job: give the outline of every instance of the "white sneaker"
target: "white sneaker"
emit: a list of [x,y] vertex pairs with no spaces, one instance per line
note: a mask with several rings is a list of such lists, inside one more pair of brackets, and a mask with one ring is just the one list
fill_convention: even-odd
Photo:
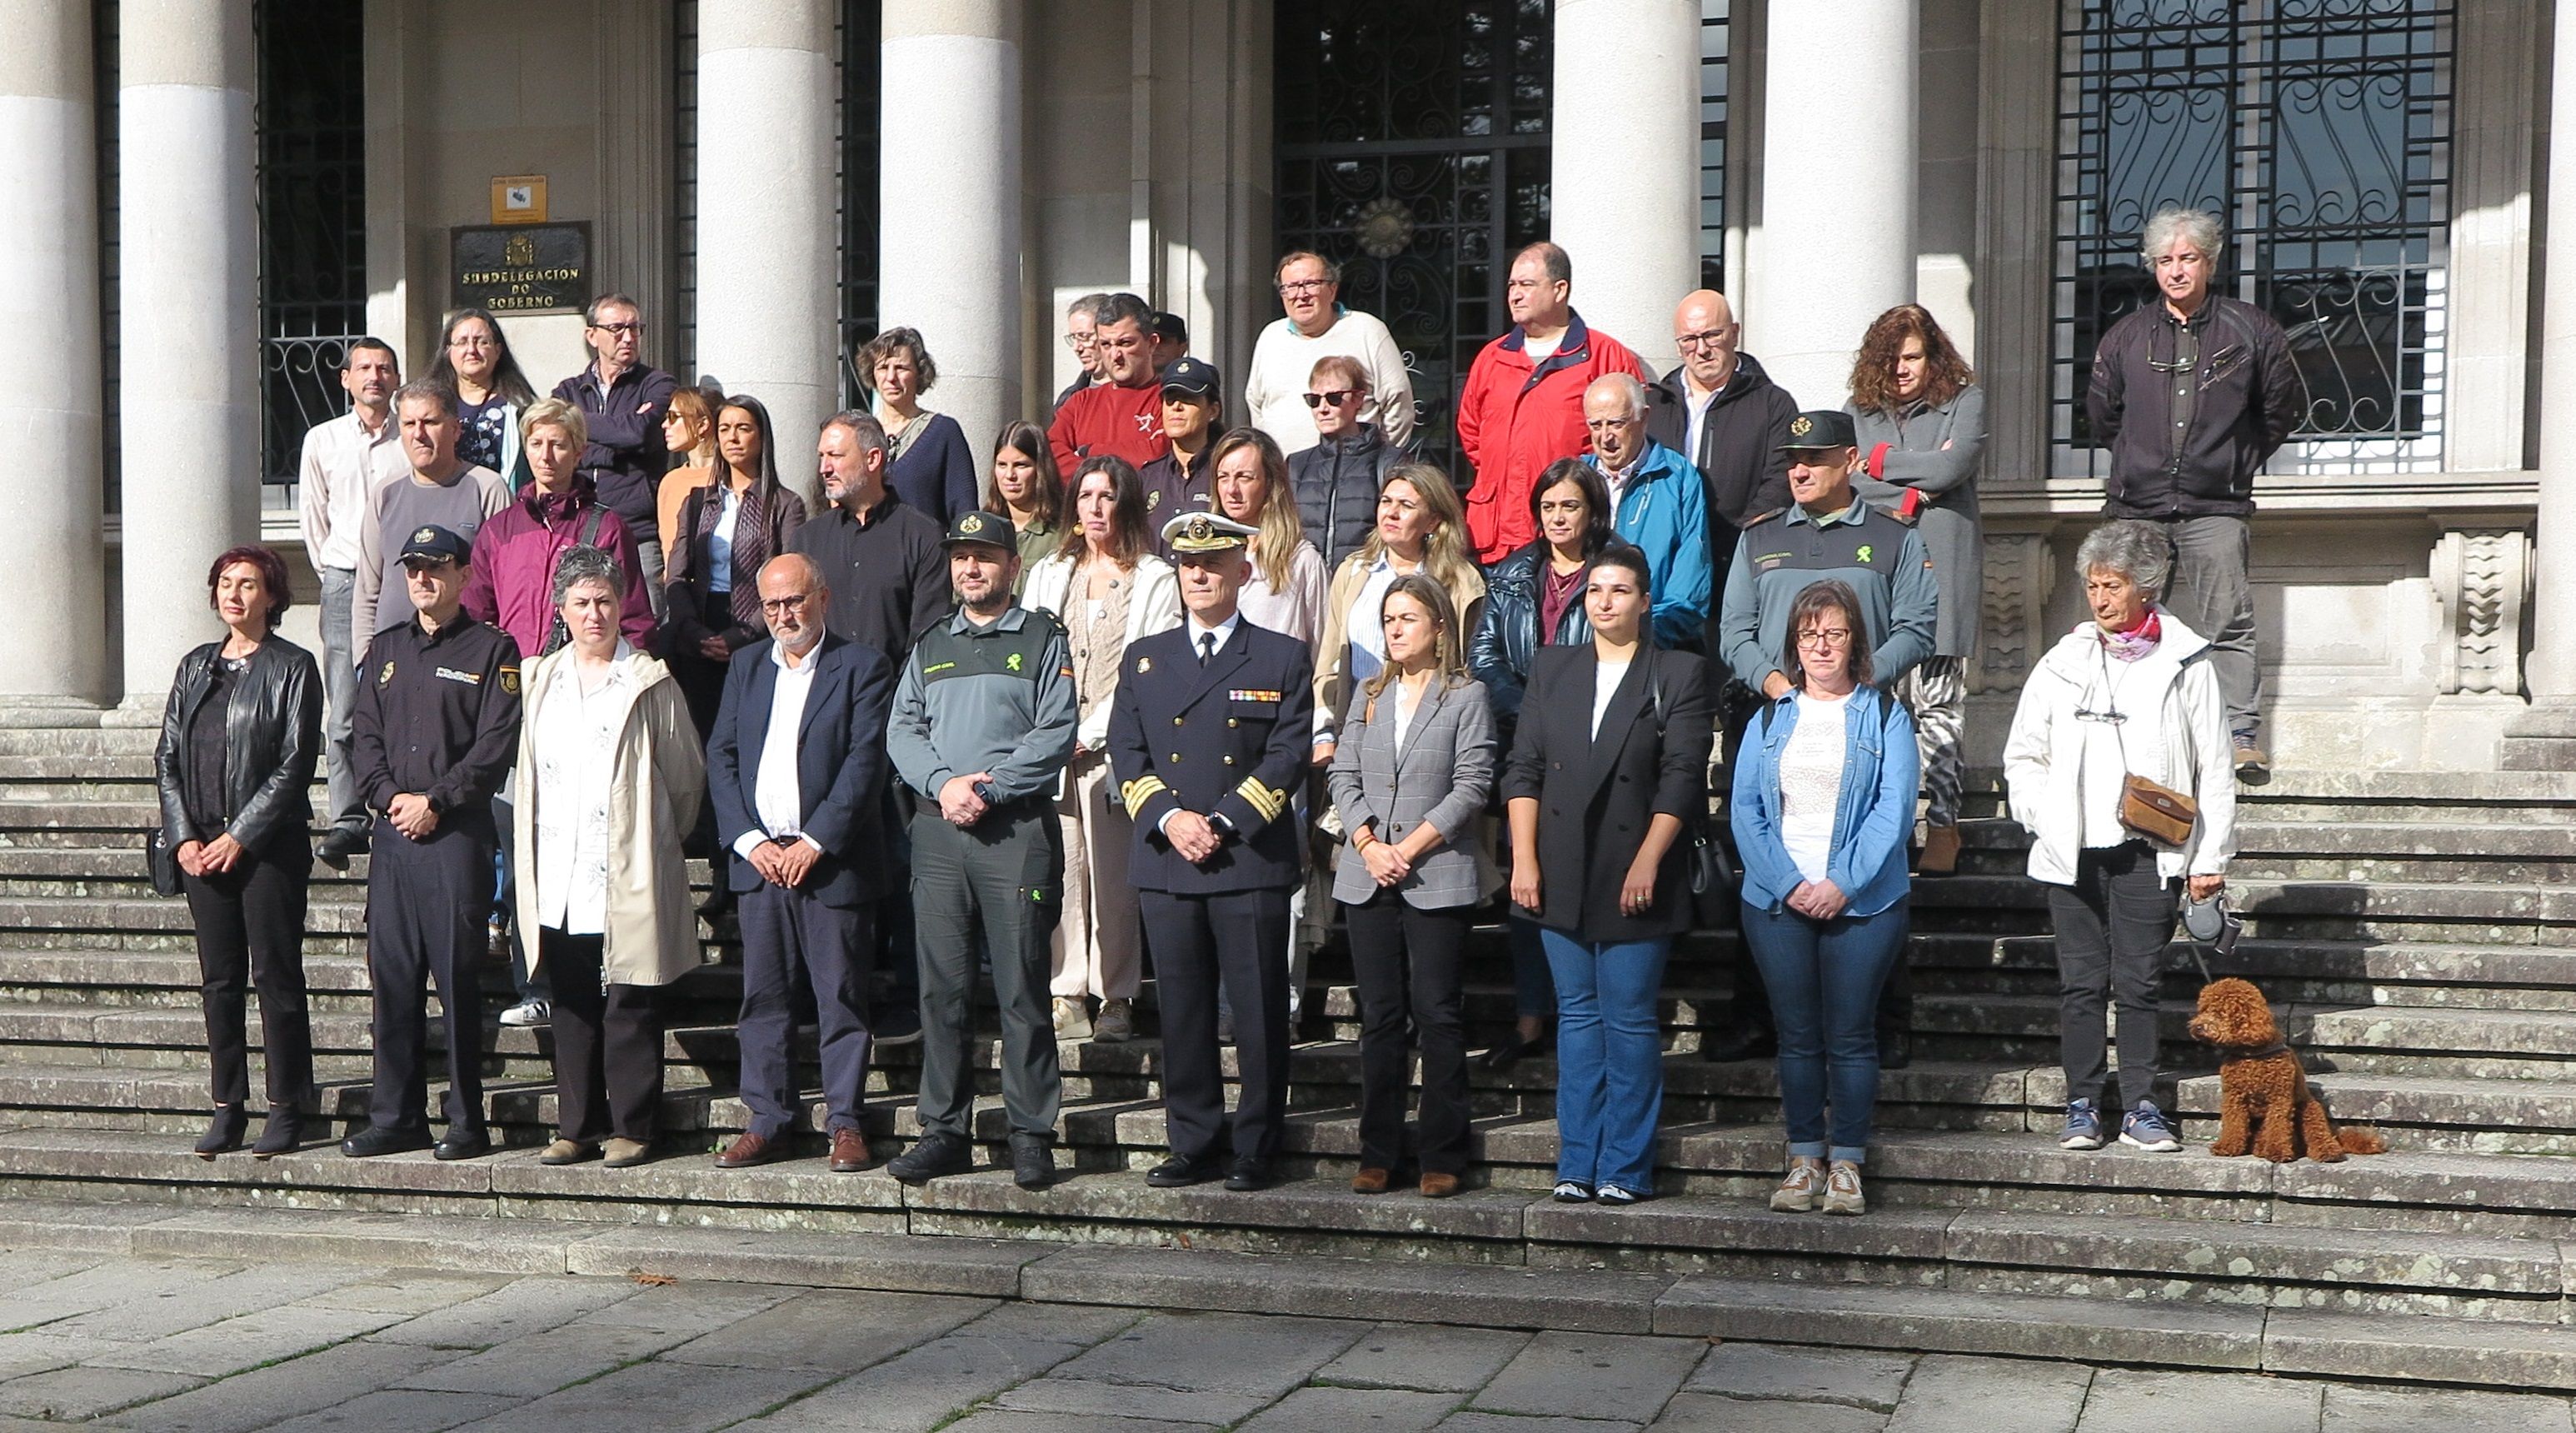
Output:
[[1087,1039],[1093,1034],[1093,1024],[1084,997],[1055,997],[1053,1001],[1053,1025],[1055,1034],[1061,1039]]
[[1860,1215],[1866,1212],[1866,1201],[1862,1190],[1859,1167],[1851,1162],[1836,1160],[1831,1166],[1822,1203],[1822,1211],[1828,1215]]
[[1785,1177],[1771,1197],[1770,1206],[1775,1212],[1812,1212],[1817,1207],[1818,1195],[1824,1183],[1824,1171],[1820,1162],[1809,1158],[1793,1158]]
[[506,1027],[524,1028],[549,1026],[550,1022],[550,1003],[545,1000],[531,999],[511,1007],[502,1012],[498,1018],[500,1024]]

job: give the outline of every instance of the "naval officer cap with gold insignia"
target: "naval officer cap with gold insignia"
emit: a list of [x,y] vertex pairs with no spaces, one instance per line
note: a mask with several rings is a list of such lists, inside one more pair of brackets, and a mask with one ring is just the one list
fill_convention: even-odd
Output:
[[1789,441],[1777,446],[1776,451],[1822,451],[1857,446],[1855,425],[1849,413],[1838,410],[1812,410],[1796,414],[1789,426]]
[[996,547],[1008,553],[1017,551],[1013,526],[1008,519],[990,512],[977,510],[960,514],[952,520],[942,542],[943,548],[970,543]]
[[399,560],[406,564],[421,561],[437,564],[452,562],[461,564],[469,561],[471,546],[464,538],[445,526],[427,525],[414,530],[399,552]]
[[1202,511],[1176,515],[1164,524],[1160,534],[1166,546],[1177,556],[1220,552],[1247,546],[1258,533],[1258,528],[1212,513]]

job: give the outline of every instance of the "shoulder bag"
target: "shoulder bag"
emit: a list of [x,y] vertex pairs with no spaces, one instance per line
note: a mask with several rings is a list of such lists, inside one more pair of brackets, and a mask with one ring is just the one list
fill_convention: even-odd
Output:
[[[2124,777],[2117,816],[2122,828],[2158,844],[2177,849],[2188,843],[2197,820],[2197,799],[2131,771],[2125,753],[2124,718],[2111,723],[2120,752]],[[2116,695],[2110,702],[2116,713]]]

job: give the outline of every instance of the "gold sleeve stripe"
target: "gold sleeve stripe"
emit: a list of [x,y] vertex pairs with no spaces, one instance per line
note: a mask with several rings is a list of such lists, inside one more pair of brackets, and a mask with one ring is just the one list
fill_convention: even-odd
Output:
[[1139,813],[1143,804],[1156,794],[1166,790],[1166,783],[1159,777],[1150,774],[1125,783],[1121,790],[1121,800],[1131,818],[1135,818]]
[[1275,820],[1288,808],[1289,800],[1287,793],[1267,787],[1257,778],[1248,778],[1236,788],[1261,816],[1265,822]]

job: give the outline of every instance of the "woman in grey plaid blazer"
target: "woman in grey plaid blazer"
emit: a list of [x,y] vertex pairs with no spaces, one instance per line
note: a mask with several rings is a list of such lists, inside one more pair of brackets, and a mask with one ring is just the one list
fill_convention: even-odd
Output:
[[1418,573],[1395,578],[1381,602],[1388,664],[1353,700],[1329,773],[1329,791],[1350,840],[1338,861],[1333,896],[1345,907],[1362,1014],[1361,1167],[1352,1184],[1358,1193],[1383,1193],[1402,1154],[1408,1069],[1405,1029],[1409,1017],[1421,1043],[1420,1193],[1437,1199],[1455,1193],[1465,1169],[1469,1126],[1461,958],[1473,911],[1493,884],[1479,855],[1481,826],[1499,758],[1486,689],[1466,675],[1456,612],[1441,585]]

